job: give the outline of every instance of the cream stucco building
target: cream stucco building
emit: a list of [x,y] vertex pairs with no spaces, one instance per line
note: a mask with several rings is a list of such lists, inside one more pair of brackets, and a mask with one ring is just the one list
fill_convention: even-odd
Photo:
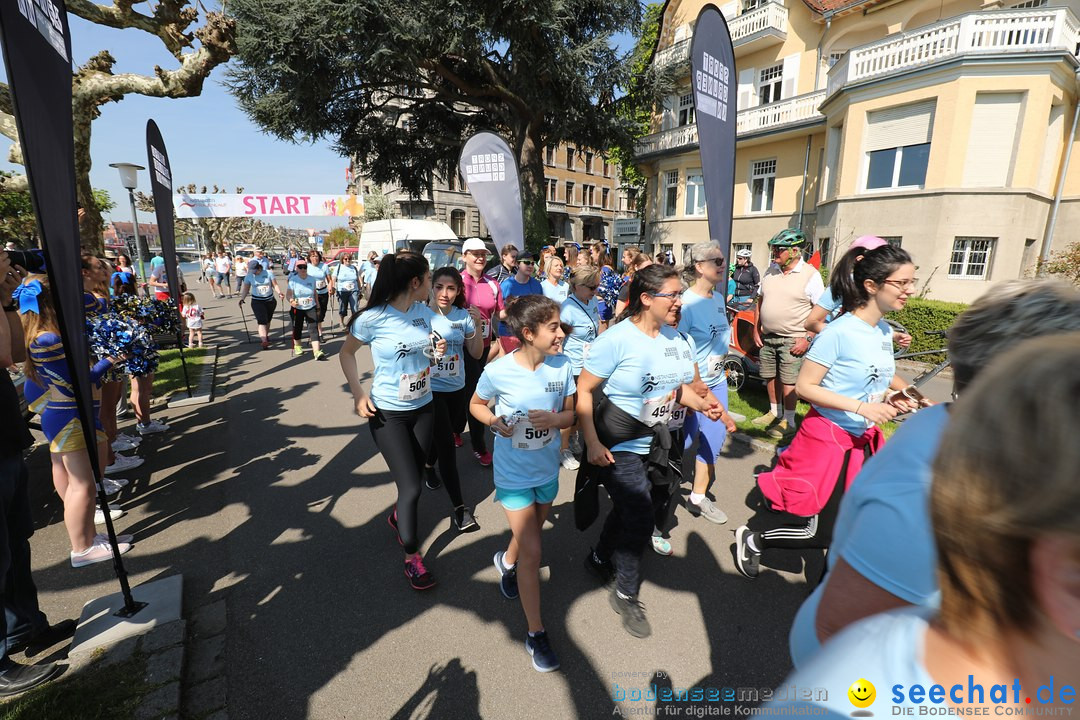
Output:
[[[931,298],[969,302],[998,282],[1032,274],[1046,238],[1056,195],[1061,199],[1051,246],[1056,251],[1075,239],[1080,217],[1080,156],[1068,166],[1066,156],[1076,111],[1080,1],[1032,0],[1011,6],[970,0],[740,0],[722,5],[734,43],[738,84],[737,140],[733,230],[734,247],[750,246],[759,268],[768,264],[767,240],[780,228],[801,226],[830,264],[861,234],[880,235],[910,251],[919,267],[920,287]],[[678,67],[682,84],[654,115],[654,133],[637,142],[637,160],[648,178],[645,240],[656,249],[675,249],[708,238],[692,93],[689,86],[689,47],[694,21],[706,0],[669,0],[664,10],[659,43],[652,62]]]

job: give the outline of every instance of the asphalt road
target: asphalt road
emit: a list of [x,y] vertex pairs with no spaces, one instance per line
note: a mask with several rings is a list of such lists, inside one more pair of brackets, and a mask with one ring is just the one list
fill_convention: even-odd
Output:
[[[546,627],[563,664],[559,673],[538,674],[522,646],[526,625],[519,604],[501,597],[491,556],[510,538],[505,515],[493,501],[492,473],[475,464],[467,444],[457,452],[467,502],[475,503],[482,531],[458,536],[449,525],[450,504],[443,490],[425,492],[421,502],[422,552],[440,585],[426,594],[411,590],[402,572],[402,553],[385,519],[395,500],[394,485],[363,421],[354,415],[337,360],[340,332],[327,343],[331,362],[293,357],[278,314],[270,352],[247,342],[236,301],[214,301],[203,285],[195,288],[206,312],[206,340],[220,346],[218,399],[212,404],[163,412],[173,430],[144,441],[146,465],[127,474],[133,483],[119,498],[128,513],[116,527],[135,534],[137,545],[125,558],[133,584],[181,572],[185,579],[185,611],[226,598],[229,717],[234,718],[611,718],[618,692],[646,688],[653,679],[675,688],[773,688],[791,670],[786,637],[793,615],[822,569],[821,552],[766,554],[762,576],[751,582],[735,572],[732,534],[758,507],[753,475],[768,467],[771,457],[730,444],[711,492],[731,519],[721,527],[677,510],[672,558],[647,553],[642,594],[654,635],[641,641],[625,633],[604,592],[581,567],[600,526],[581,533],[573,526],[573,475],[565,471],[550,523],[545,529],[542,604]],[[46,448],[31,455],[37,517],[34,562],[43,607],[53,620],[77,616],[82,603],[117,588],[108,562],[77,570],[69,567],[60,503],[51,491]],[[625,701],[621,710],[644,708],[648,703]]]

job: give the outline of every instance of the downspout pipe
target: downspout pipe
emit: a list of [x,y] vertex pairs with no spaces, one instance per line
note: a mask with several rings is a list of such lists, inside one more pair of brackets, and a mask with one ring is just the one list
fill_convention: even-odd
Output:
[[830,10],[822,14],[825,21],[825,27],[817,47],[817,62],[815,68],[815,73],[814,90],[819,89],[821,68],[822,64],[824,43],[831,27],[831,20],[835,11]]
[[801,231],[803,228],[803,222],[806,197],[808,186],[808,171],[811,151],[812,135],[808,135],[807,138],[803,177],[798,218],[798,226]]
[[1045,231],[1040,255],[1037,273],[1040,277],[1046,275],[1046,265],[1050,260],[1052,242],[1059,209],[1063,194],[1065,181],[1069,166],[1077,129],[1078,119],[1080,119],[1080,68],[1074,72],[1077,83],[1077,96],[1070,133],[1067,138],[1065,154],[1058,180],[1058,184]]

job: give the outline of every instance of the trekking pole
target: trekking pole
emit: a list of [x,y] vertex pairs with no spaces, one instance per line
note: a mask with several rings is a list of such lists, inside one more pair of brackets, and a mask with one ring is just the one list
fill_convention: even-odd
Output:
[[250,334],[248,329],[248,325],[246,321],[246,313],[244,309],[244,301],[240,299],[239,303],[246,336],[247,339],[246,342],[249,343],[251,342]]

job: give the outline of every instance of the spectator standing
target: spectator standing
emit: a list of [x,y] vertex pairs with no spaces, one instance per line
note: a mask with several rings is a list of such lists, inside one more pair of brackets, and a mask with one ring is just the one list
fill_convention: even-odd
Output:
[[236,291],[238,295],[243,288],[244,279],[248,273],[248,258],[238,252],[233,263],[233,270],[236,283]]
[[215,275],[217,283],[221,291],[221,297],[232,297],[232,288],[230,283],[230,279],[232,264],[230,260],[223,251],[219,251],[215,260]]
[[517,270],[516,265],[519,254],[519,250],[513,243],[508,243],[502,247],[500,255],[500,264],[492,268],[488,274],[501,286],[504,281],[514,276]]
[[824,290],[824,284],[818,271],[801,258],[806,239],[800,230],[788,228],[776,234],[769,242],[773,262],[761,279],[759,312],[754,341],[760,349],[761,377],[767,384],[770,412],[752,421],[755,426],[768,427],[770,436],[779,439],[790,439],[795,433],[795,413],[797,400],[795,386],[804,357],[815,335],[804,330],[804,323]]
[[736,265],[731,279],[735,282],[734,303],[741,304],[751,301],[757,296],[761,280],[760,273],[751,260],[752,253],[749,249],[745,248],[738,251],[736,255]]

